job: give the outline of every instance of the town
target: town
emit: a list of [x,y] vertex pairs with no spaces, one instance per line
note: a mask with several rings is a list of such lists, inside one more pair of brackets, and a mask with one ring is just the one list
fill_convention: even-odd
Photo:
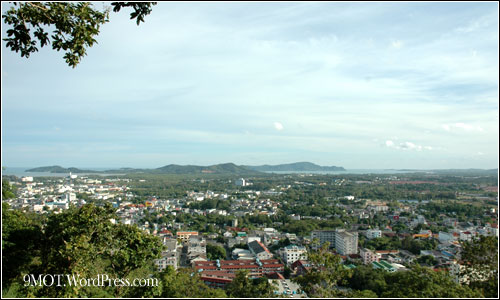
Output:
[[276,286],[273,293],[290,297],[309,297],[293,278],[309,273],[313,265],[308,259],[308,253],[326,246],[329,252],[340,256],[342,265],[349,271],[363,265],[391,273],[405,272],[412,265],[417,263],[436,271],[443,270],[449,273],[458,284],[468,280],[460,272],[463,268],[460,261],[462,243],[483,236],[498,236],[498,190],[496,173],[486,174],[448,174],[422,173],[327,175],[305,174],[271,174],[241,178],[228,176],[183,176],[172,177],[131,175],[107,176],[69,174],[65,177],[3,176],[15,191],[15,197],[3,200],[13,209],[35,212],[39,214],[58,214],[73,206],[80,207],[88,203],[99,205],[109,202],[113,207],[117,216],[111,222],[136,226],[146,233],[158,237],[165,247],[155,264],[157,270],[190,268],[199,274],[201,280],[209,287],[224,288],[232,282],[238,270],[247,270],[249,278],[266,278]]

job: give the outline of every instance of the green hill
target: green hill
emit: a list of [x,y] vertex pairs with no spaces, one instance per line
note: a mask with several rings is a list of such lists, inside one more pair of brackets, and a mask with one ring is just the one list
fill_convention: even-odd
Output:
[[298,162],[296,163],[273,165],[249,166],[245,166],[252,170],[264,172],[269,171],[345,171],[344,167],[330,166],[320,166],[313,163],[307,162]]
[[89,170],[84,170],[72,167],[68,168],[64,168],[60,166],[44,166],[46,167],[42,167],[34,168],[26,170],[26,172],[40,172],[61,173],[100,173],[99,171]]

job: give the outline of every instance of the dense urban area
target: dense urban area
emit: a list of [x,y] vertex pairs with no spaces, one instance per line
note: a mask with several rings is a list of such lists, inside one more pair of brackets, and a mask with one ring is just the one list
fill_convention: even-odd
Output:
[[[177,175],[153,174],[103,175],[69,174],[65,177],[2,176],[2,296],[7,297],[341,297],[487,297],[498,297],[498,170],[463,170],[436,172],[415,172],[391,174],[312,174],[304,173],[282,174],[266,173],[244,176],[205,174]],[[26,284],[26,274],[35,279],[41,274],[77,274],[85,279],[104,273],[114,278],[157,278],[157,286],[91,286]]]

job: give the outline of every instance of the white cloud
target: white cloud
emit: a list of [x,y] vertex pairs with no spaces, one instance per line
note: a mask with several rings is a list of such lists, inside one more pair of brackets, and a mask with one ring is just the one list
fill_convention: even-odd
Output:
[[460,122],[452,124],[444,124],[443,123],[442,128],[447,131],[452,131],[452,130],[456,131],[458,128],[458,130],[462,130],[468,132],[483,132],[484,130],[481,126],[477,125],[468,124]]
[[433,150],[433,147],[429,146],[426,146],[418,145],[412,142],[402,142],[398,144],[396,144],[392,141],[388,139],[385,143],[386,147],[401,150],[413,150],[417,151],[428,150]]
[[274,122],[274,126],[276,130],[280,131],[283,130],[284,127],[283,126],[280,122]]
[[403,42],[399,40],[395,40],[397,41],[392,41],[391,46],[394,48],[399,49],[403,46]]

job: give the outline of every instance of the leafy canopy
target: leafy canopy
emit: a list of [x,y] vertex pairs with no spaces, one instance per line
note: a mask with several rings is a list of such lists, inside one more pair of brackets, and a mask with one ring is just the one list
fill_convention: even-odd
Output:
[[[2,17],[9,28],[7,31],[6,46],[16,53],[20,51],[21,57],[29,58],[30,54],[38,51],[38,47],[43,47],[51,44],[53,49],[58,51],[62,50],[66,51],[64,58],[68,65],[75,68],[86,54],[86,48],[91,47],[97,42],[95,38],[99,33],[100,26],[109,21],[110,8],[104,8],[102,11],[94,8],[92,2],[13,2],[13,4]],[[130,16],[131,19],[136,19],[137,25],[144,21],[144,17],[152,12],[152,7],[157,2],[112,2],[113,11],[118,12],[125,7],[132,7],[133,11]],[[49,30],[53,31],[49,37]]]

